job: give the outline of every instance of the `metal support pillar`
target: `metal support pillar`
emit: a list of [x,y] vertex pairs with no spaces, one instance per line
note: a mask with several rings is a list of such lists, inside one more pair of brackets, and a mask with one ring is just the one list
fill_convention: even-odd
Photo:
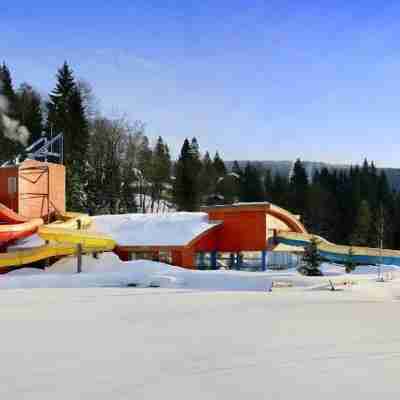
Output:
[[236,253],[236,265],[237,269],[240,269],[242,267],[243,257],[241,253]]
[[77,247],[77,273],[81,273],[82,271],[82,255],[83,251],[82,244],[78,244]]
[[205,256],[204,252],[199,252],[198,257],[198,263],[197,267],[199,267],[204,268],[205,266]]
[[218,252],[214,251],[212,252],[211,253],[211,267],[216,269],[217,267],[217,253]]
[[267,267],[267,254],[266,250],[263,250],[262,252],[261,265],[262,271],[266,271]]

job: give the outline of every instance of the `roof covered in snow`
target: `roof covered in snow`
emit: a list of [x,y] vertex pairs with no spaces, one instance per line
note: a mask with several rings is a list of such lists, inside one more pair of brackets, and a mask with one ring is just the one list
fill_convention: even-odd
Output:
[[197,212],[172,212],[174,213],[156,214],[140,214],[106,215],[93,217],[95,231],[106,233],[116,241],[119,246],[184,246],[203,233],[219,224],[217,221],[210,222],[207,213]]

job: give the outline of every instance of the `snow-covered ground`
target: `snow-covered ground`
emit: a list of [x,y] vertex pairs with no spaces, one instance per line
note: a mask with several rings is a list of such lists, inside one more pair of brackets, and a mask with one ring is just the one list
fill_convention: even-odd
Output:
[[74,398],[97,399],[209,399],[326,399],[351,398],[367,400],[377,398],[394,399],[398,397],[398,368],[400,357],[398,350],[398,301],[344,290],[336,292],[323,291],[238,292],[210,292],[169,289],[80,288],[66,289],[0,290],[1,309],[0,318],[2,338],[0,345],[2,371],[0,375],[0,392],[6,399],[69,399]]
[[[0,291],[1,356],[0,393],[7,399],[127,399],[189,398],[194,399],[326,399],[351,398],[367,400],[380,396],[386,399],[398,398],[398,367],[400,360],[397,317],[400,297],[400,281],[397,268],[385,267],[383,272],[388,281],[376,282],[377,267],[361,267],[351,274],[345,275],[341,266],[323,264],[324,277],[303,277],[293,270],[261,273],[226,271],[190,271],[146,261],[122,263],[113,254],[105,254],[98,260],[85,256],[83,274],[75,274],[75,260],[66,258],[44,272],[26,269],[0,276]],[[339,290],[329,291],[329,278]],[[140,287],[125,287],[133,282]],[[29,289],[34,287],[49,287],[45,289]],[[275,287],[268,291],[272,281]]]
[[194,271],[149,261],[143,261],[121,262],[117,256],[112,253],[101,254],[97,260],[91,256],[83,256],[83,273],[76,275],[76,258],[72,257],[65,258],[43,272],[31,268],[27,271],[23,269],[14,271],[0,277],[0,289],[21,288],[50,288],[125,287],[129,286],[213,290],[224,290],[267,291],[271,289],[272,281],[268,274],[228,271]]

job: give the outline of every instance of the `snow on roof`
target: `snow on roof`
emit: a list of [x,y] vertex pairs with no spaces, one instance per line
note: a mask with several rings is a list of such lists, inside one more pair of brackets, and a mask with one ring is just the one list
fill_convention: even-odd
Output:
[[208,213],[196,212],[174,212],[163,214],[134,214],[97,216],[93,218],[95,230],[109,235],[121,246],[181,246],[186,245],[200,234],[219,224],[215,222],[209,222]]

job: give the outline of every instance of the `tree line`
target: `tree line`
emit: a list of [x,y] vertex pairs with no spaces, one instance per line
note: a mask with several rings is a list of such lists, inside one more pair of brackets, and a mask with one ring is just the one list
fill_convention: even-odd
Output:
[[213,161],[207,152],[201,159],[197,141],[193,139],[184,143],[176,166],[175,199],[178,209],[196,211],[200,205],[227,204],[238,201],[243,202],[257,202],[268,201],[289,210],[298,215],[308,231],[339,244],[346,244],[375,247],[400,248],[400,227],[397,222],[400,218],[400,194],[391,189],[384,171],[378,172],[373,162],[364,161],[362,166],[352,166],[348,170],[323,168],[314,172],[313,176],[308,176],[303,164],[299,158],[294,164],[290,176],[273,175],[270,170],[259,168],[249,163],[242,169],[235,160],[231,172],[227,170],[223,161],[217,153]]
[[65,62],[57,72],[55,88],[47,95],[43,96],[29,84],[23,83],[18,88],[14,87],[10,70],[4,62],[0,67],[0,163],[12,159],[44,134],[50,137],[62,131],[64,138],[64,160],[67,176],[67,208],[92,214],[139,212],[156,212],[174,209],[181,211],[198,211],[202,205],[229,204],[237,201],[246,202],[270,201],[299,215],[308,230],[337,243],[398,248],[400,244],[400,230],[396,223],[400,216],[400,195],[391,190],[384,172],[378,173],[373,163],[364,162],[362,166],[355,166],[347,170],[331,170],[324,168],[309,178],[301,161],[296,160],[290,176],[275,175],[250,163],[241,168],[237,161],[229,171],[218,152],[212,155],[208,152],[202,153],[196,138],[185,139],[177,161],[172,160],[167,142],[160,136],[153,145],[146,133],[145,124],[139,120],[132,123],[123,118],[111,119],[102,115],[98,109],[93,91],[87,82],[76,79],[70,66]]

